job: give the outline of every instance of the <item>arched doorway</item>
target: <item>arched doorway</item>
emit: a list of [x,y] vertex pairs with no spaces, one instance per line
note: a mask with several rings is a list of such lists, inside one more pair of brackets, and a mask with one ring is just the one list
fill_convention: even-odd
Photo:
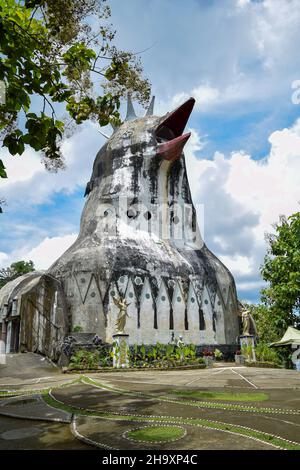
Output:
[[7,325],[6,346],[6,353],[15,353],[19,351],[20,329],[20,318],[18,317],[8,321]]

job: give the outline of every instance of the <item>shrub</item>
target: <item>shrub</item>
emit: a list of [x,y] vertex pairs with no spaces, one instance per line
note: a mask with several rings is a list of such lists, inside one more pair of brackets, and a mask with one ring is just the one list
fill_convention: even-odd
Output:
[[182,365],[186,365],[196,362],[196,347],[193,345],[188,345],[182,344],[178,345],[174,344],[165,344],[157,343],[154,345],[148,346],[135,344],[131,349],[130,354],[130,364],[134,367],[142,366],[144,365],[152,367],[164,367]]
[[96,369],[98,368],[99,360],[99,352],[90,352],[83,350],[79,350],[72,356],[71,357],[69,366],[70,368],[81,369]]
[[217,360],[219,359],[219,360],[223,358],[223,354],[219,349],[215,349],[214,354],[214,355]]
[[281,362],[276,350],[269,347],[266,343],[262,342],[259,342],[256,347],[255,349],[256,357],[257,360],[263,362],[270,362],[275,364],[279,364]]
[[107,347],[109,348],[101,348],[98,353],[99,353],[99,363],[101,367],[111,367],[113,364],[113,351],[112,347]]
[[252,360],[253,354],[252,355],[253,351],[252,345],[246,345],[244,344],[241,349],[242,353],[248,361]]
[[200,364],[204,364],[205,362],[203,357],[200,357],[195,360],[195,361]]
[[76,333],[78,333],[83,332],[83,328],[79,325],[75,325],[73,328],[73,332]]

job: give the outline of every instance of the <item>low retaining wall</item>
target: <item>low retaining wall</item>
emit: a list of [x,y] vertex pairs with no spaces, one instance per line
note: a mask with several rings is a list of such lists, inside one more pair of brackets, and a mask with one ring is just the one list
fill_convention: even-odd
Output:
[[235,352],[239,349],[239,346],[235,344],[231,344],[229,345],[225,344],[223,345],[200,345],[196,346],[196,353],[197,357],[203,356],[202,355],[204,350],[211,350],[212,352],[216,349],[220,350],[222,352],[223,356],[222,360],[229,361],[234,361]]

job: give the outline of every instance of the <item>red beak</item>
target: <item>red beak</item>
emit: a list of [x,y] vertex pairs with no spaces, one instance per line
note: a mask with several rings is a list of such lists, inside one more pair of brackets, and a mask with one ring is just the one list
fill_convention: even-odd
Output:
[[191,134],[192,133],[188,133],[173,139],[164,143],[159,144],[157,152],[157,155],[164,159],[168,160],[173,161],[177,159],[181,156],[184,147]]
[[159,125],[156,130],[156,135],[158,142],[157,151],[157,155],[162,158],[173,162],[181,156],[184,146],[191,134],[190,133],[182,134],[195,103],[194,98],[191,98],[183,104],[165,118]]

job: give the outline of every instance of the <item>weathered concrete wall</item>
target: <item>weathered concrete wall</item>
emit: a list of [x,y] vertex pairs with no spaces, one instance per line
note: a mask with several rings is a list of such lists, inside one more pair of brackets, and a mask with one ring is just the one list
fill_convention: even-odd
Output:
[[60,284],[58,281],[46,275],[43,275],[36,286],[23,293],[20,299],[21,333],[20,340],[20,347],[21,351],[31,351],[41,353],[55,360],[59,359],[63,339],[69,328],[67,316],[67,311],[64,293]]
[[[65,296],[60,282],[47,275],[36,272],[22,276],[6,285],[3,300],[6,314],[3,320],[7,326],[6,342],[7,350],[9,353],[10,336],[12,332],[12,321],[16,322],[20,321],[19,344],[15,345],[17,350],[22,352],[29,351],[42,353],[55,360],[59,358],[62,342],[65,335],[69,330],[67,314],[67,306],[65,300]],[[0,305],[3,312],[3,305]]]

